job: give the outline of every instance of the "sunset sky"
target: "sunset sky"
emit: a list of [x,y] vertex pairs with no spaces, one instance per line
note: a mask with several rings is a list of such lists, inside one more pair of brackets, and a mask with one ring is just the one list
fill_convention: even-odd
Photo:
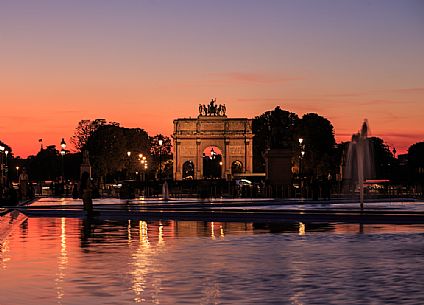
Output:
[[151,136],[160,133],[171,136],[173,119],[198,115],[198,105],[216,97],[218,103],[226,103],[228,117],[253,117],[278,106],[301,115],[314,111],[332,121],[338,141],[346,140],[359,129],[365,117],[369,120],[372,135],[380,137],[402,154],[413,143],[424,140],[424,0],[354,0],[287,1],[281,0],[216,0],[212,1],[138,0],[0,1],[0,139],[12,147],[15,155],[23,157],[37,153],[39,149],[38,139],[43,138],[44,145],[59,144],[62,137],[68,142],[80,120],[100,118],[118,122],[123,126],[144,128]]

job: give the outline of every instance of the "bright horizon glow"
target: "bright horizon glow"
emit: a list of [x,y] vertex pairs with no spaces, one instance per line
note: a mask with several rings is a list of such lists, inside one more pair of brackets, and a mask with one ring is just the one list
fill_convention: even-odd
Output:
[[369,120],[373,136],[381,137],[391,148],[395,147],[398,153],[405,153],[409,146],[424,139],[424,62],[421,57],[424,52],[424,2],[417,0],[335,1],[331,0],[303,1],[261,1],[245,0],[202,2],[192,0],[170,1],[52,1],[0,1],[1,66],[0,81],[0,140],[11,146],[15,156],[35,155],[40,149],[39,139],[43,139],[43,145],[59,145],[63,137],[71,150],[70,138],[80,120],[102,118],[120,123],[122,127],[142,127],[152,136],[159,133],[169,136],[173,133],[173,119],[198,116],[197,107],[217,97],[217,104],[226,104],[228,117],[252,118],[277,107],[302,115],[314,112],[332,121],[337,142],[350,140],[351,135],[359,130],[364,119]]

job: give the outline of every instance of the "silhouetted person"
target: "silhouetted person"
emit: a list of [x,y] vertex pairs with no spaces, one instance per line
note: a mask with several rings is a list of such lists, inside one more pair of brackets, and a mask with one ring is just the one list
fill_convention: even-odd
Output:
[[24,168],[22,172],[19,176],[19,189],[21,194],[21,198],[23,199],[27,199],[28,193],[28,175],[25,168]]
[[331,195],[332,177],[331,175],[330,172],[324,181],[324,195],[326,200],[330,200],[331,199]]
[[81,176],[80,186],[79,189],[80,195],[83,201],[83,204],[84,210],[88,212],[88,214],[92,214],[93,210],[92,193],[92,185],[89,174],[88,172],[84,172]]

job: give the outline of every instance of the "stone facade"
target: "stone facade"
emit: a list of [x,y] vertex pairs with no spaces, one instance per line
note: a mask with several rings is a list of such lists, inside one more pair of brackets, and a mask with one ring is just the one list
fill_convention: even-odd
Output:
[[222,153],[222,163],[221,178],[227,179],[231,179],[231,167],[233,162],[240,161],[243,166],[243,173],[252,173],[252,120],[243,118],[228,118],[224,115],[209,116],[200,114],[197,118],[186,118],[174,120],[174,127],[173,140],[174,154],[173,158],[174,170],[173,175],[175,180],[183,180],[182,170],[184,162],[191,161],[194,165],[194,180],[203,179],[203,153],[206,148],[212,146],[218,147]]

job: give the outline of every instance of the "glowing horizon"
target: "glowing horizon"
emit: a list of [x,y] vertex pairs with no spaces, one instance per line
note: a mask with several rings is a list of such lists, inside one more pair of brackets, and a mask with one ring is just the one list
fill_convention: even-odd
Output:
[[424,20],[424,3],[418,0],[398,1],[295,1],[216,1],[207,4],[192,0],[180,1],[125,1],[113,2],[76,0],[71,3],[52,1],[2,2],[0,17],[1,40],[0,59],[2,70],[0,74],[0,140],[11,146],[15,156],[25,157],[36,154],[41,146],[37,139],[42,138],[44,145],[59,145],[61,139],[69,140],[80,120],[101,118],[118,122],[123,126],[144,128],[151,136],[160,133],[171,136],[174,118],[197,117],[197,105],[208,103],[211,98],[227,105],[227,116],[252,118],[278,106],[299,115],[314,112],[330,120],[334,127],[337,141],[346,141],[360,129],[363,119],[369,119],[372,136],[380,137],[399,153],[405,153],[410,145],[424,140],[424,63],[421,58],[424,53]]

